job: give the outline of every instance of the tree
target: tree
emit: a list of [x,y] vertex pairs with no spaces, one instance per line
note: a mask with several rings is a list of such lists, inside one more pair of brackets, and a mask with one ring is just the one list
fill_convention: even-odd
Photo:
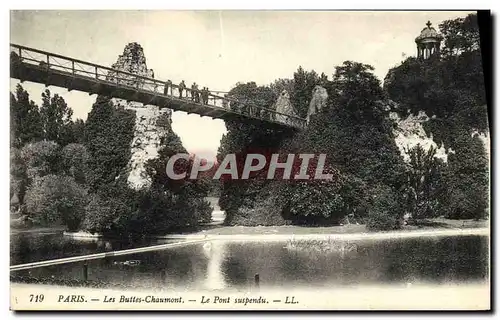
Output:
[[285,218],[306,223],[338,223],[344,216],[353,214],[357,217],[364,217],[371,204],[370,193],[377,185],[382,184],[398,189],[403,181],[404,173],[403,161],[395,144],[391,124],[388,120],[388,112],[380,101],[383,95],[379,80],[372,73],[373,67],[355,62],[346,61],[342,66],[337,67],[332,81],[329,85],[331,92],[327,105],[317,116],[312,119],[307,128],[283,143],[281,153],[309,153],[326,155],[326,167],[332,169],[337,178],[333,181],[324,181],[320,184],[309,182],[293,183],[278,191],[285,203],[284,210]]
[[486,216],[489,205],[489,178],[488,161],[483,144],[477,136],[471,137],[467,132],[464,132],[457,138],[459,146],[454,153],[449,155],[448,163],[448,167],[444,177],[447,188],[447,192],[444,198],[446,213],[447,217],[454,219],[478,219]]
[[320,80],[317,74],[314,70],[306,71],[300,66],[294,74],[293,91],[290,93],[291,97],[291,102],[295,109],[299,117],[305,118],[308,112],[309,104],[311,100],[314,87],[319,84]]
[[281,78],[272,82],[269,87],[270,87],[276,97],[278,97],[285,89],[292,97],[294,90],[294,80],[292,79],[281,79]]
[[[345,183],[339,173],[328,167],[327,172],[334,174],[333,180],[310,180],[285,183],[285,188],[283,188],[281,194],[283,198],[284,206],[284,211],[283,213],[285,218],[302,224],[337,224],[345,216],[346,212],[344,211],[346,204],[341,192],[341,186]],[[311,165],[309,175],[314,176]]]
[[383,99],[384,97],[380,82],[373,73],[374,68],[370,65],[349,61],[344,61],[342,65],[335,67],[335,72],[333,76],[333,91],[331,97],[336,100],[338,105],[346,109],[346,111],[354,115],[359,118],[363,117],[367,119],[373,118],[374,121],[379,121],[381,111],[379,107],[375,102]]
[[[136,211],[135,197],[126,197],[128,201],[124,201],[125,195],[121,194],[117,197],[116,197],[94,193],[91,195],[87,205],[85,208],[85,217],[82,223],[82,227],[83,229],[92,233],[99,233],[105,235],[118,235],[123,236],[127,234],[127,222],[131,214],[132,214]],[[131,193],[128,189],[126,195],[130,196]]]
[[[237,83],[235,87],[228,92],[228,97],[238,101],[231,101],[229,105],[232,110],[244,113],[245,114],[256,114],[263,111],[256,108],[252,108],[252,106],[267,108],[271,109],[276,100],[276,96],[271,88],[264,86],[259,86],[254,82],[250,82],[246,83]],[[261,116],[265,117],[266,113],[264,112]]]
[[326,154],[332,166],[339,170],[344,174],[356,176],[369,185],[380,183],[395,187],[401,180],[404,169],[402,159],[395,143],[392,131],[392,125],[388,119],[388,114],[380,100],[383,96],[379,80],[371,73],[372,67],[354,62],[344,62],[343,66],[337,67],[332,84],[332,91],[327,105],[319,116],[313,118],[308,127],[304,132],[297,136],[292,150]]
[[81,119],[76,119],[75,121],[70,123],[66,128],[65,126],[66,137],[65,141],[69,144],[70,143],[80,143],[80,144],[84,143],[85,139],[85,122]]
[[114,107],[110,99],[99,96],[93,106],[91,111],[88,116],[85,127],[85,145],[89,154],[89,164],[90,172],[88,178],[89,187],[94,191],[101,188],[114,181],[125,168],[130,158],[130,145],[134,134],[135,116],[133,111],[127,110],[121,107]]
[[28,92],[24,90],[22,86],[18,84],[16,88],[16,94],[10,94],[10,108],[11,140],[11,144],[13,147],[20,148],[27,143],[41,140],[43,136],[42,124],[40,120],[40,115],[38,106],[31,100],[30,101]]
[[24,146],[21,151],[21,158],[25,165],[28,179],[31,181],[36,178],[52,174],[56,174],[60,172],[60,148],[58,144],[52,141],[41,141],[39,142],[31,143]]
[[458,56],[466,52],[476,51],[480,49],[480,37],[477,19],[477,14],[470,14],[464,18],[459,18],[452,20],[443,21],[439,26],[440,31],[444,37],[444,46],[441,52],[444,57]]
[[72,143],[65,146],[61,151],[62,168],[65,174],[73,178],[76,182],[81,184],[85,184],[88,172],[88,168],[89,156],[87,150],[85,146],[81,144]]
[[376,185],[370,192],[371,198],[368,214],[367,228],[371,230],[391,230],[399,228],[400,224],[399,222],[404,212],[401,200],[400,195],[391,188],[385,185]]
[[63,146],[72,141],[68,141],[68,132],[71,132],[72,120],[71,120],[73,113],[72,109],[68,107],[64,99],[56,93],[52,98],[49,89],[42,93],[42,105],[40,108],[40,116],[45,140],[49,140],[54,141]]
[[61,221],[67,227],[69,231],[76,231],[84,217],[85,212],[84,209],[86,204],[87,192],[82,186],[75,182],[72,178],[65,176],[48,175],[36,178],[26,193],[26,209],[33,221],[42,224],[50,224]]
[[367,213],[368,203],[368,188],[366,182],[353,174],[344,174],[343,183],[340,188],[339,192],[343,199],[344,205],[343,211],[345,215],[349,215],[353,216],[356,220],[359,218],[365,218]]
[[[233,153],[238,155],[237,160],[240,166],[248,153],[271,153],[278,150],[281,143],[286,137],[294,134],[286,131],[281,131],[274,128],[264,126],[260,126],[249,123],[244,123],[226,120],[227,133],[222,137],[220,146],[218,150],[217,160],[220,164],[227,154]],[[258,191],[262,189],[265,183],[251,179],[245,181],[241,180],[222,179],[221,190],[219,201],[222,210],[226,210],[226,223],[231,223],[233,217],[239,214],[238,210],[244,206],[251,206],[255,202]],[[242,101],[261,101],[257,103],[262,106],[269,107],[275,102],[276,98],[275,91],[268,87],[258,86],[253,82],[243,84],[238,84],[230,91],[228,95]]]
[[405,188],[407,200],[407,210],[411,213],[413,218],[417,219],[434,217],[440,213],[443,187],[442,182],[442,172],[444,165],[443,161],[435,157],[436,153],[436,148],[432,147],[427,151],[419,144],[407,151],[410,158],[407,168],[406,174],[407,176]]

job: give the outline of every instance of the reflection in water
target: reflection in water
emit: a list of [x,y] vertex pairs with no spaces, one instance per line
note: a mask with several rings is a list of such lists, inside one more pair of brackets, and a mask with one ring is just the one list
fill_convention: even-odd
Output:
[[[379,284],[437,283],[483,281],[488,279],[488,238],[483,236],[463,236],[459,237],[436,237],[384,240],[368,240],[345,242],[337,240],[326,250],[318,250],[328,245],[316,242],[312,246],[303,243],[300,250],[288,248],[287,242],[236,242],[219,240],[175,248],[89,261],[89,280],[101,281],[109,286],[125,284],[149,288],[204,289],[217,290],[229,288],[247,289],[252,286],[255,274],[260,274],[260,287],[277,287],[290,286],[299,287],[312,286],[326,288],[344,286]],[[83,262],[39,268],[16,272],[17,275],[28,275],[42,279],[82,279]],[[94,247],[107,247],[104,242]]]
[[14,265],[32,262],[98,253],[112,251],[128,249],[170,242],[176,242],[171,240],[146,240],[142,241],[114,240],[103,240],[96,238],[83,238],[75,239],[67,236],[63,236],[62,232],[54,233],[42,233],[27,232],[23,233],[13,234],[10,237],[10,265]]
[[207,241],[203,246],[204,252],[207,258],[209,259],[208,262],[205,287],[210,290],[220,290],[226,287],[225,281],[221,266],[223,262],[224,256],[224,242],[220,241]]

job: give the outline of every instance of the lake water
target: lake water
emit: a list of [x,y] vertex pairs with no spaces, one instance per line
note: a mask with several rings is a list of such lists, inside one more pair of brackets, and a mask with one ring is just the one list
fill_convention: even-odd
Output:
[[10,239],[10,265],[14,265],[46,260],[69,257],[112,251],[128,249],[145,246],[171,242],[175,242],[175,240],[150,240],[138,241],[116,240],[80,239],[63,236],[62,232],[45,232],[41,233],[29,232],[21,232],[23,233],[11,234]]
[[[127,286],[150,289],[154,288],[163,289],[174,288],[182,290],[202,290],[245,289],[254,285],[255,274],[259,274],[260,287],[278,288],[283,286],[304,287],[332,287],[379,284],[456,283],[483,282],[488,280],[488,238],[484,236],[456,236],[452,237],[428,237],[404,239],[314,242],[310,241],[293,242],[231,241],[215,240],[200,244],[188,244],[182,247],[88,261],[88,280],[95,281],[106,287]],[[22,235],[11,244],[11,264],[129,248],[133,244],[120,242],[98,241],[82,242],[53,234],[28,237]],[[33,279],[79,280],[83,278],[83,262],[12,272],[17,278],[29,277]]]

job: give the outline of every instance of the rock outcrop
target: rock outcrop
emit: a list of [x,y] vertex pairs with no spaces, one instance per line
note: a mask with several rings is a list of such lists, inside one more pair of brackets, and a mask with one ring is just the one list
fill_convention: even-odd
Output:
[[411,114],[406,118],[402,120],[396,112],[390,112],[389,115],[390,119],[394,121],[396,125],[393,131],[395,137],[395,141],[398,148],[405,161],[409,161],[408,150],[419,144],[426,150],[428,150],[432,147],[436,148],[436,153],[435,157],[441,159],[446,162],[447,160],[448,154],[454,151],[450,149],[446,150],[442,145],[440,146],[434,141],[432,135],[428,137],[423,127],[423,124],[430,119],[422,110],[416,115]]
[[[291,103],[289,93],[285,90],[284,89],[277,99],[275,103],[274,109],[278,112],[289,115],[293,116],[297,116],[294,108]],[[286,116],[277,114],[276,116],[276,120],[281,122],[283,123],[287,123],[292,122],[290,118]]]
[[[151,181],[146,172],[145,164],[149,160],[157,158],[162,147],[162,143],[168,135],[172,134],[171,123],[171,118],[172,110],[165,108],[161,108],[151,105],[142,105],[141,103],[113,98],[112,101],[115,106],[122,106],[126,109],[133,110],[136,115],[134,132],[134,136],[131,143],[131,156],[127,168],[129,186],[137,190],[146,187],[150,187]],[[123,71],[146,77],[153,78],[154,74],[153,70],[147,68],[146,60],[143,49],[139,44],[134,42],[127,45],[124,50],[123,54],[118,57],[117,62],[112,65],[112,68]],[[139,88],[144,85],[144,80],[138,80],[132,76],[128,78],[120,74],[118,82],[123,82],[129,85],[133,85]],[[108,78],[114,79],[115,75],[110,71]]]
[[324,87],[317,85],[313,90],[312,97],[310,102],[308,111],[306,119],[307,120],[307,124],[309,124],[310,118],[313,115],[321,111],[326,105],[328,99],[328,95],[327,91]]

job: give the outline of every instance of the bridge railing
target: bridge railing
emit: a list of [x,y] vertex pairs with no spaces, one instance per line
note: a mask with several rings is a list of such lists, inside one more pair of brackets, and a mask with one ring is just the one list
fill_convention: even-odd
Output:
[[[74,77],[81,77],[94,80],[105,83],[112,84],[118,88],[125,87],[156,96],[165,96],[172,99],[199,105],[207,105],[214,109],[218,109],[223,110],[246,117],[257,119],[270,122],[280,123],[299,128],[305,128],[305,119],[292,115],[287,114],[268,108],[211,93],[203,94],[201,90],[193,91],[189,88],[184,88],[181,93],[181,86],[152,78],[139,75],[103,66],[51,53],[36,49],[14,44],[10,44],[11,58],[11,62],[19,62],[37,65],[41,68],[46,68],[48,72],[53,71],[62,72]],[[205,95],[205,102],[202,96]]]

